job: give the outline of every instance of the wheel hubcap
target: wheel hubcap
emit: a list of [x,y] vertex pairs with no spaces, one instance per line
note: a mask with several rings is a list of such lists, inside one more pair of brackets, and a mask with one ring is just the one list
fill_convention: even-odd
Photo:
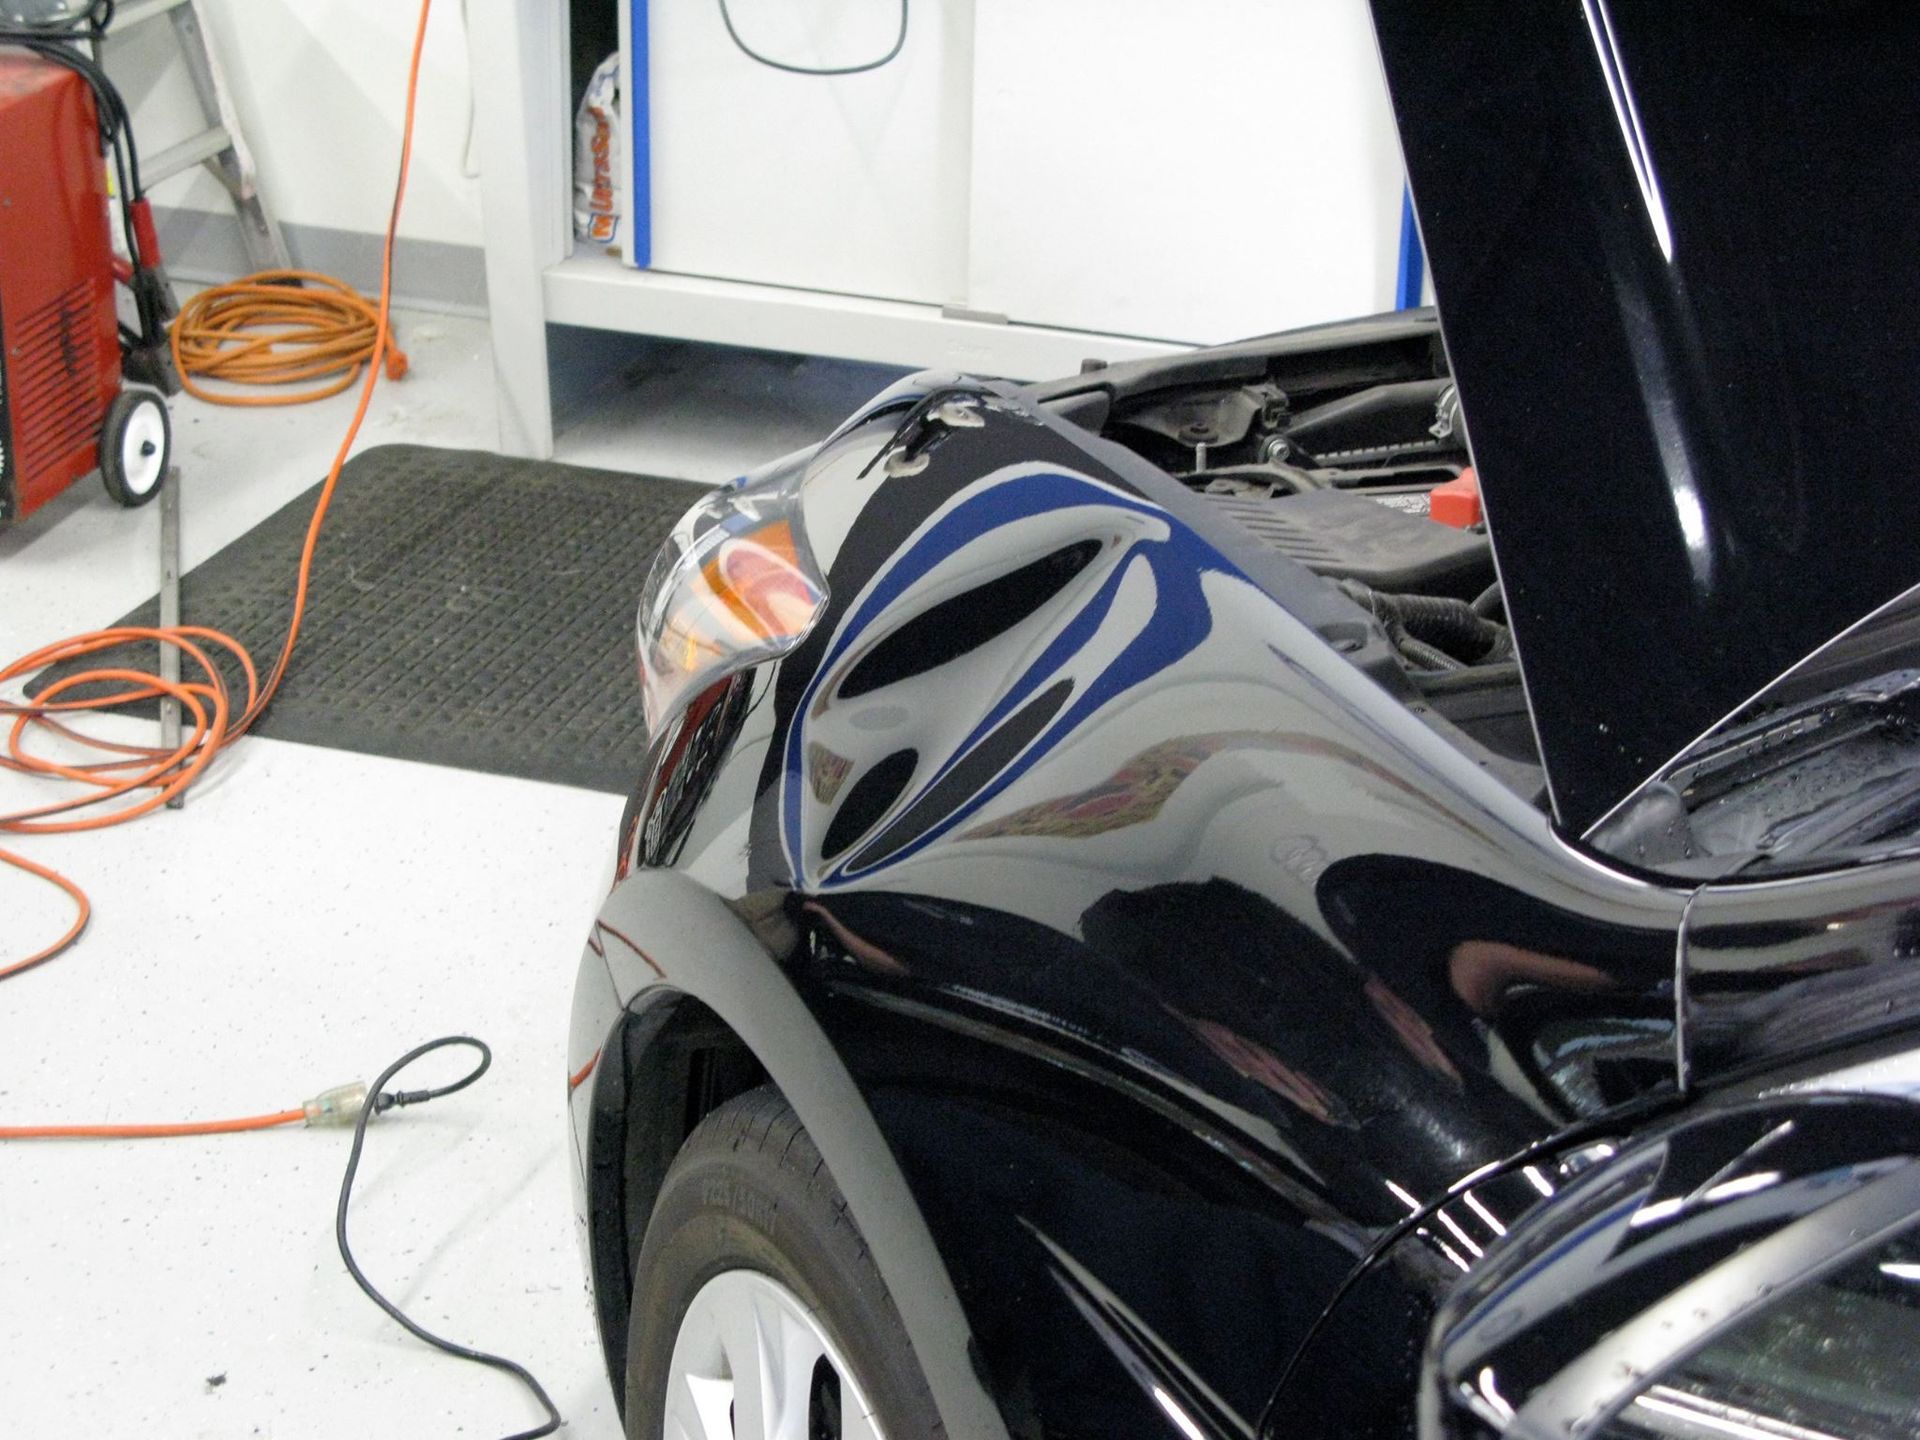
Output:
[[128,418],[121,444],[121,470],[129,489],[137,494],[147,494],[160,482],[165,461],[165,420],[158,402],[146,402],[134,408]]
[[664,1440],[886,1440],[848,1365],[813,1313],[787,1287],[759,1272],[733,1269],[712,1278],[698,1291],[681,1321],[670,1362]]

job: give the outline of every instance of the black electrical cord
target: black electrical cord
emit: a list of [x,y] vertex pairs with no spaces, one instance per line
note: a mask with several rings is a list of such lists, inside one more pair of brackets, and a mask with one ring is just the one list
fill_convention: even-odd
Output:
[[861,74],[882,68],[900,56],[909,32],[909,0],[900,0],[900,17],[897,35],[890,49],[878,59],[857,65],[841,67],[804,67],[775,60],[756,51],[744,42],[736,29],[726,0],[717,0],[722,20],[730,39],[741,52],[754,61],[769,68],[789,74],[814,77],[831,77]]
[[[512,1360],[451,1341],[428,1331],[405,1314],[368,1280],[352,1254],[347,1232],[349,1205],[369,1121],[378,1113],[447,1096],[471,1086],[485,1074],[491,1063],[491,1051],[484,1042],[469,1036],[447,1036],[419,1045],[388,1066],[373,1082],[367,1101],[358,1117],[337,1204],[335,1231],[339,1252],[347,1271],[362,1291],[389,1316],[412,1335],[444,1353],[509,1374],[524,1384],[547,1414],[547,1421],[538,1428],[516,1432],[504,1440],[535,1440],[555,1433],[564,1421],[543,1386],[528,1369]],[[454,1046],[476,1050],[480,1060],[470,1072],[449,1084],[413,1091],[387,1092],[385,1088],[398,1073],[429,1053]]]

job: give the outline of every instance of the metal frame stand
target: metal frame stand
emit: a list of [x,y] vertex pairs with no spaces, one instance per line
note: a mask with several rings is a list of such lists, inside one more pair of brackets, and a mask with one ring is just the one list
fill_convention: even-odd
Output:
[[[168,631],[180,625],[181,537],[181,475],[178,467],[170,467],[158,497],[160,513],[159,540],[159,627]],[[181,734],[181,707],[174,695],[166,694],[160,700],[161,745],[170,752],[179,746]],[[177,684],[180,678],[180,653],[176,645],[159,645],[158,674],[166,683]],[[180,809],[185,796],[177,794],[167,801],[168,808]]]

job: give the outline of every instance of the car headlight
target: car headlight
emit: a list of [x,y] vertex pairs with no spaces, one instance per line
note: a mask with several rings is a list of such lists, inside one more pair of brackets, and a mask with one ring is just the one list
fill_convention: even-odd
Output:
[[638,637],[644,712],[649,731],[656,735],[687,700],[732,672],[787,654],[804,638],[826,606],[828,589],[806,541],[800,495],[812,452],[778,461],[703,498],[679,521],[657,555],[643,587],[638,614]]

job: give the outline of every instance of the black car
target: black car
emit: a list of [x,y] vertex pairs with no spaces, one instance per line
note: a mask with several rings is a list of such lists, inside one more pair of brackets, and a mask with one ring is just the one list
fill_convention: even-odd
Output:
[[1366,319],[1028,386],[921,375],[885,393],[822,443],[714,493],[685,518],[653,567],[639,615],[650,752],[575,992],[570,1103],[586,1250],[608,1366],[630,1436],[1141,1437],[1893,1437],[1920,1430],[1920,306],[1920,7],[1883,0],[1374,0],[1376,25],[1441,309]]

